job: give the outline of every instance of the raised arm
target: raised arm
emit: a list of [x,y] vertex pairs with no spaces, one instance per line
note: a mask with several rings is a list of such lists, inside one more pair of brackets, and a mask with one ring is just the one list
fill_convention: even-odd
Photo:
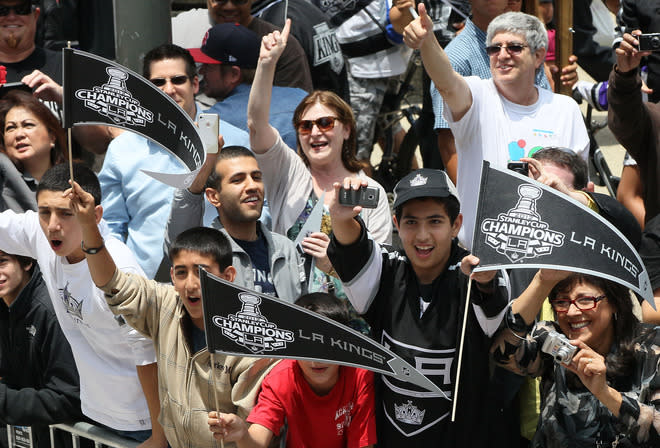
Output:
[[625,33],[622,41],[616,52],[617,63],[610,75],[608,89],[608,125],[615,137],[630,153],[639,163],[643,163],[647,156],[648,148],[653,147],[653,125],[646,105],[642,102],[641,79],[637,69],[643,56],[648,56],[651,52],[639,52],[636,47],[640,44],[636,38],[640,31],[636,30],[631,34]]
[[[204,205],[204,193],[207,180],[215,168],[217,160],[217,154],[207,154],[206,159],[203,165],[192,184],[186,189],[179,189],[175,191],[172,202],[170,214],[166,224],[164,242],[164,249],[165,255],[169,256],[169,249],[173,241],[179,234],[187,229],[203,225]],[[224,147],[224,139],[220,134],[219,139],[219,148]]]
[[452,112],[452,116],[455,121],[460,120],[472,105],[472,95],[468,85],[461,75],[454,71],[447,55],[438,42],[433,32],[433,24],[431,19],[427,14],[425,5],[421,3],[418,6],[419,17],[406,26],[403,35],[405,44],[414,49],[420,49],[423,62],[426,71]]
[[63,196],[68,197],[71,201],[72,207],[81,226],[83,247],[88,249],[91,248],[101,248],[95,253],[86,253],[86,257],[90,273],[93,281],[99,287],[106,285],[111,279],[117,267],[112,257],[105,247],[104,242],[99,230],[98,225],[102,216],[102,210],[100,206],[95,206],[93,198],[91,194],[85,191],[76,182],[72,182],[72,187],[64,192]]
[[362,211],[362,206],[349,207],[339,204],[338,198],[339,196],[339,191],[342,186],[346,189],[352,188],[356,190],[367,185],[367,181],[362,179],[345,177],[343,185],[335,181],[334,185],[333,198],[329,206],[332,224],[332,231],[337,241],[343,245],[349,245],[355,243],[359,239],[361,232],[361,226],[354,218]]
[[281,33],[277,30],[263,37],[256,71],[249,97],[247,113],[251,149],[256,153],[264,153],[276,143],[278,133],[269,123],[269,115],[273,83],[277,62],[285,49],[291,26],[291,20],[287,19],[286,23]]

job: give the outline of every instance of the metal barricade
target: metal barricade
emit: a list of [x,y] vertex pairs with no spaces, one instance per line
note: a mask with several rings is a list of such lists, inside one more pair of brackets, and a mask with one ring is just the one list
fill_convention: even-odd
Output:
[[70,433],[72,438],[73,448],[81,448],[80,438],[92,441],[95,448],[107,447],[110,448],[136,448],[139,444],[139,442],[121,437],[114,433],[106,429],[84,422],[78,422],[72,425],[66,424],[60,424],[50,425],[50,430],[51,448],[61,448],[55,446],[55,431],[64,431]]

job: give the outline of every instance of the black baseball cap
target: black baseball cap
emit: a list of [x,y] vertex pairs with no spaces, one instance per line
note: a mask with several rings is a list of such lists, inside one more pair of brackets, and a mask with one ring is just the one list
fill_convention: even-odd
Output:
[[224,23],[215,25],[206,32],[202,42],[201,48],[194,48],[189,50],[195,61],[199,63],[214,64],[226,64],[236,66],[243,68],[255,68],[257,64],[260,47],[260,40],[256,33],[237,23]]
[[460,202],[456,188],[446,173],[441,170],[422,168],[410,173],[400,180],[394,188],[394,199],[393,208],[397,208],[404,203],[412,199],[426,197],[436,197],[440,198],[452,196]]

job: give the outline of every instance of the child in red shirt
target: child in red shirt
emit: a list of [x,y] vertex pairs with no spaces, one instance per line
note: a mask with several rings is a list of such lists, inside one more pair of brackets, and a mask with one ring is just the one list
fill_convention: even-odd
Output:
[[[289,426],[286,432],[286,447],[357,448],[373,446],[376,442],[373,373],[364,369],[310,361],[282,360],[264,379],[257,403],[247,419],[250,426],[235,414],[209,413],[209,424],[215,438],[237,443],[238,447],[268,447],[274,436],[278,436],[285,423]],[[328,293],[314,293],[299,297],[296,304],[346,325],[349,319],[348,313],[343,302]]]

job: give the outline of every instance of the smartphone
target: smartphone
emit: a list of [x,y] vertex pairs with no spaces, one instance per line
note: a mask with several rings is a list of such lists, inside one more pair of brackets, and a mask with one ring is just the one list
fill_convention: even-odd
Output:
[[637,36],[636,37],[639,42],[639,51],[660,51],[660,33],[650,33],[646,34],[642,34]]
[[339,203],[343,205],[352,207],[358,205],[362,206],[364,208],[376,208],[379,200],[379,189],[375,187],[362,187],[357,190],[351,188],[347,189],[341,188],[339,192]]
[[32,94],[32,89],[27,85],[21,82],[10,82],[12,83],[7,83],[0,85],[0,99],[2,99],[5,95],[11,91],[16,89],[24,91]]
[[508,162],[507,167],[508,169],[528,177],[528,162],[514,161],[516,162]]
[[210,154],[214,154],[218,152],[219,119],[218,114],[210,114],[204,113],[199,115],[198,123],[199,133],[203,143],[206,153]]

